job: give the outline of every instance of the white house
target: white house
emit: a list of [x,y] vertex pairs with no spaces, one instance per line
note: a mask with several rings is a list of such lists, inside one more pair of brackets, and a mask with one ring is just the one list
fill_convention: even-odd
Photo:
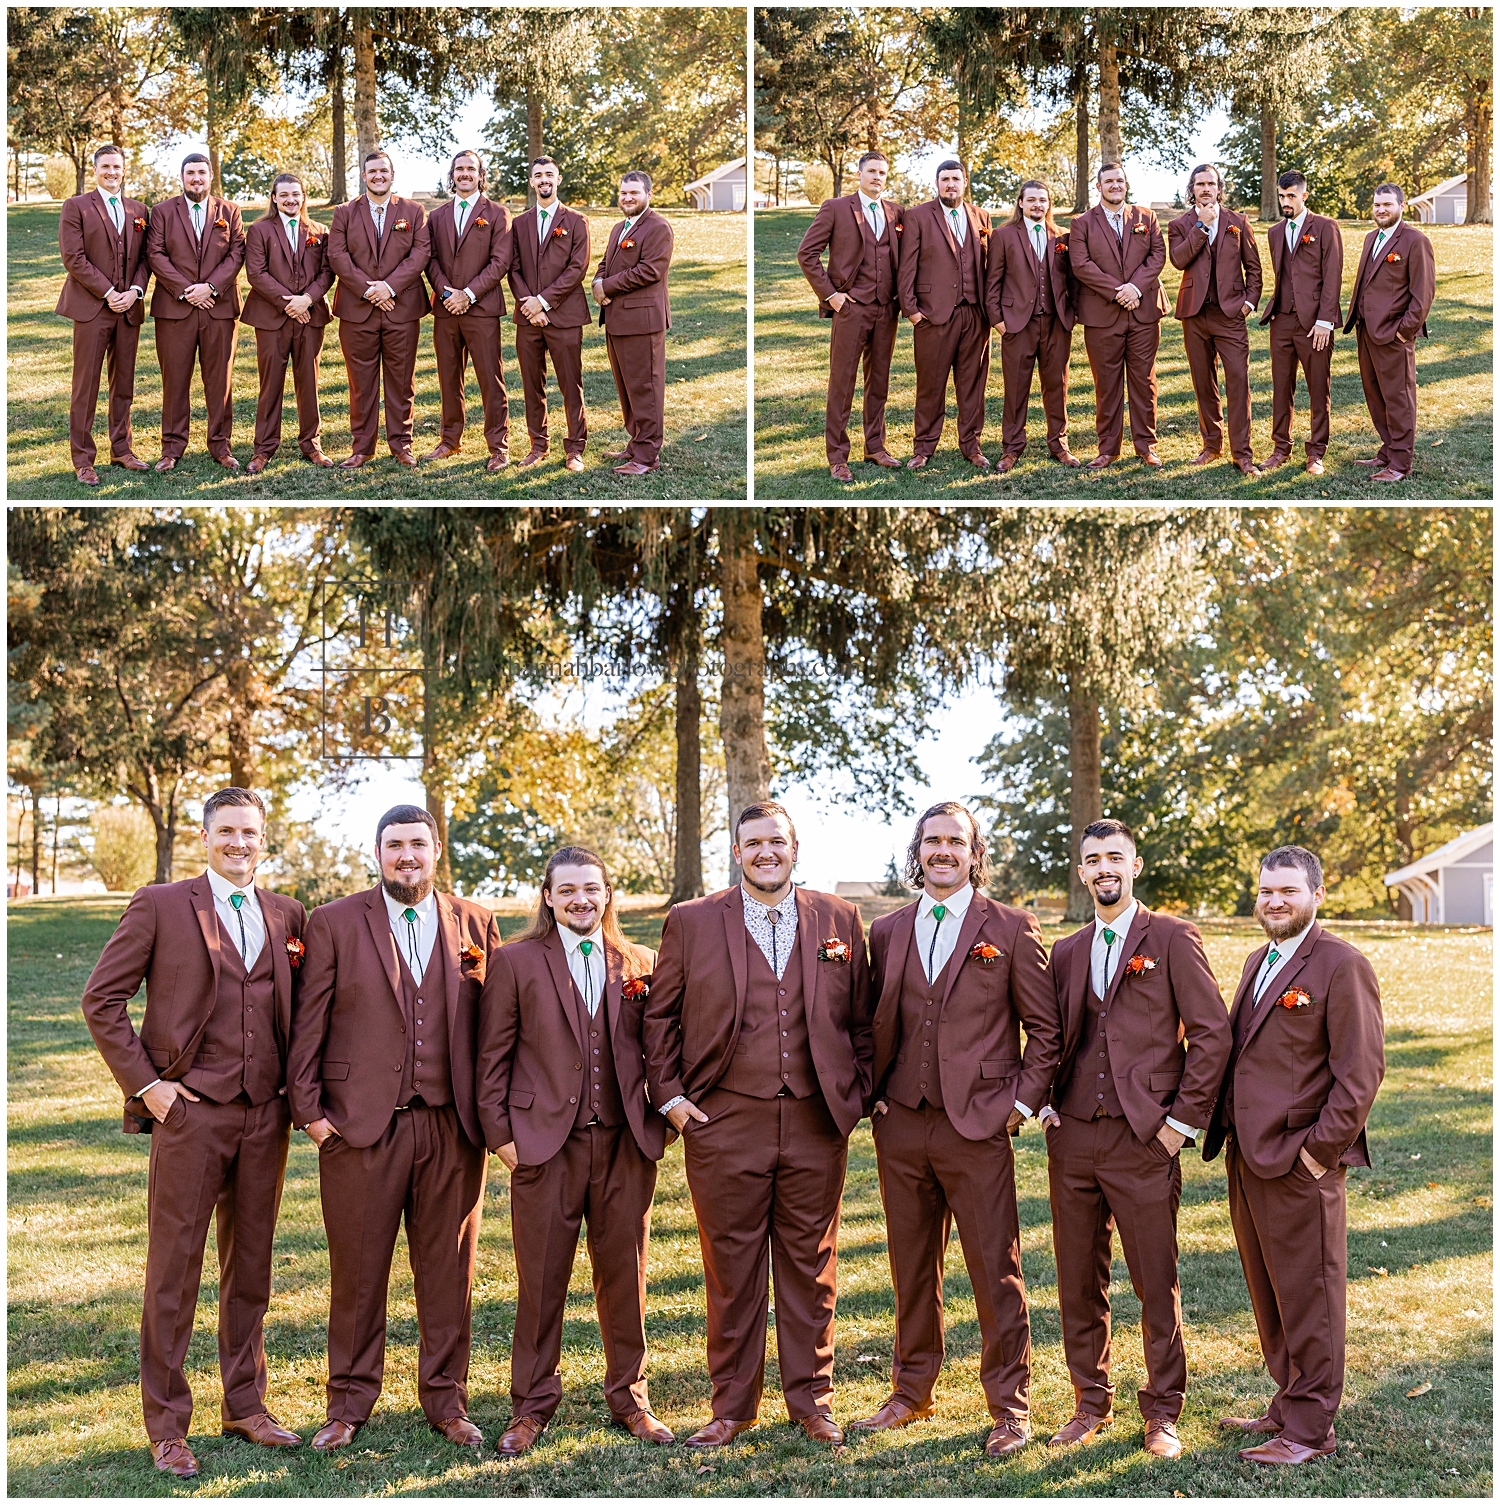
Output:
[[725,164],[706,175],[686,185],[684,190],[692,199],[694,209],[742,212],[746,209],[746,176],[747,158],[741,157]]
[[1385,886],[1397,888],[1410,903],[1412,918],[1419,923],[1492,925],[1493,831],[1492,821],[1460,835],[1411,864],[1384,876]]
[[[1426,224],[1462,224],[1465,220],[1467,205],[1467,173],[1449,179],[1410,199],[1408,207],[1416,213],[1420,222]],[[1493,205],[1493,192],[1490,199]]]

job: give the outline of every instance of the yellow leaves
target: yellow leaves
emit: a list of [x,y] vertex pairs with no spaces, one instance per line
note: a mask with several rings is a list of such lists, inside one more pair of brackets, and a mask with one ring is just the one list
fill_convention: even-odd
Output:
[[1428,1393],[1433,1389],[1431,1382],[1425,1381],[1406,1392],[1407,1398],[1416,1398]]
[[1369,1272],[1383,1278],[1388,1276],[1389,1273],[1387,1267],[1367,1266]]

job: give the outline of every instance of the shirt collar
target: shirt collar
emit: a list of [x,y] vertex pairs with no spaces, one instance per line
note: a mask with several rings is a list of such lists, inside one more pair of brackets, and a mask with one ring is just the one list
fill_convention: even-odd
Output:
[[[96,186],[96,191],[107,209],[109,206],[109,201],[111,196],[103,189]],[[114,197],[118,206],[123,206],[123,192],[117,192]]]
[[1289,222],[1289,226],[1295,236],[1300,236],[1304,222],[1307,216],[1307,211],[1304,207],[1303,211]]
[[241,888],[209,867],[206,871],[214,897],[223,902],[228,902],[232,894],[238,893],[251,898],[254,885],[253,874],[248,884]]
[[975,892],[971,884],[966,884],[955,893],[945,900],[936,900],[924,890],[919,897],[917,919],[927,919],[938,902],[945,905],[945,918],[950,915],[962,919],[965,915]]
[[597,925],[589,935],[583,936],[578,935],[565,925],[558,925],[557,931],[570,961],[583,941],[593,942],[595,954],[603,952],[602,926]]
[[863,190],[857,190],[863,210],[867,211],[872,208],[881,207],[883,213],[883,201],[868,198],[863,192]]
[[[430,892],[423,900],[412,906],[418,917],[425,924],[429,923],[435,918],[435,890]],[[404,921],[404,910],[408,907],[394,899],[382,886],[381,893],[392,921]]]
[[773,908],[781,910],[790,902],[795,908],[796,898],[796,888],[794,884],[786,898],[776,905],[768,905],[753,897],[741,882],[740,886],[743,900],[747,907],[754,906],[765,916]]
[[378,204],[371,195],[367,191],[365,195],[366,199],[372,210],[377,208],[384,209],[390,209],[393,198],[393,193],[387,195],[384,204]]
[[1289,937],[1286,941],[1271,941],[1267,956],[1272,949],[1278,952],[1278,962],[1292,956],[1303,943],[1316,921],[1316,914],[1304,929],[1293,937]]
[[1126,935],[1139,907],[1138,901],[1132,900],[1131,905],[1113,920],[1105,921],[1096,912],[1095,919],[1096,935],[1100,934],[1106,927],[1113,931],[1118,938]]

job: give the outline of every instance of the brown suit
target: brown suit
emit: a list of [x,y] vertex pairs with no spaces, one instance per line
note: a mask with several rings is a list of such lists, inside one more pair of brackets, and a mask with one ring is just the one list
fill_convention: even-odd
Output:
[[[818,298],[820,317],[831,319],[829,380],[825,419],[825,445],[829,465],[846,464],[850,453],[848,429],[855,384],[863,364],[863,450],[865,458],[887,452],[885,410],[897,325],[903,212],[900,204],[883,199],[884,229],[877,241],[856,193],[824,201],[798,246],[797,261]],[[848,301],[835,313],[828,301],[835,292],[846,293]],[[821,256],[828,251],[826,268]]]
[[[1343,257],[1341,234],[1336,220],[1306,212],[1294,253],[1287,252],[1285,220],[1267,230],[1269,258],[1274,278],[1273,292],[1259,324],[1270,325],[1270,350],[1273,387],[1272,452],[1285,458],[1292,451],[1291,429],[1298,363],[1305,373],[1310,409],[1310,435],[1304,446],[1308,460],[1321,458],[1328,447],[1331,425],[1331,388],[1332,332],[1343,319],[1340,304]],[[1331,325],[1329,341],[1321,351],[1313,348],[1312,329],[1319,320]]]
[[[685,1126],[685,1164],[699,1227],[707,1290],[707,1349],[715,1418],[756,1418],[763,1388],[769,1264],[777,1284],[776,1338],[783,1391],[792,1420],[831,1412],[838,1222],[849,1136],[869,1099],[871,1054],[867,960],[859,913],[849,902],[807,889],[796,890],[797,941],[779,980],[747,928],[741,887],[675,906],[668,915],[644,1016],[647,1081],[653,1104],[686,1094],[709,1119]],[[818,959],[824,942],[835,939],[848,951],[843,959]]]
[[[470,206],[461,238],[456,235],[457,198],[437,207],[428,223],[432,255],[426,274],[431,287],[435,350],[441,399],[441,439],[459,448],[465,424],[465,366],[471,357],[483,404],[485,441],[490,454],[508,454],[509,434],[508,401],[504,380],[500,321],[506,313],[503,284],[512,257],[511,216],[508,207],[481,194]],[[461,315],[450,315],[442,299],[449,290],[472,290],[476,301]]]
[[[97,452],[92,434],[101,371],[108,362],[108,417],[111,458],[132,454],[131,406],[133,402],[135,363],[150,271],[146,258],[148,210],[144,202],[120,197],[124,231],[117,231],[97,190],[64,201],[59,222],[59,250],[67,274],[54,311],[73,322],[73,370],[69,414],[70,451],[74,470],[94,464]],[[104,300],[110,291],[123,291],[137,285],[144,295],[124,314],[115,314]]]
[[559,1363],[567,1296],[582,1224],[586,1219],[590,1261],[606,1364],[605,1397],[616,1420],[649,1408],[644,1320],[651,1203],[667,1124],[647,1100],[639,999],[622,996],[624,979],[649,976],[655,953],[629,944],[624,952],[605,942],[605,987],[593,1016],[569,973],[565,945],[556,931],[542,939],[517,942],[498,951],[481,997],[477,1102],[486,1140],[492,1150],[514,1142],[520,1163],[510,1179],[513,1240],[519,1289],[511,1357],[512,1414],[549,1422],[562,1397]]
[[[1062,1036],[1046,956],[1034,917],[974,893],[951,955],[929,983],[914,938],[918,902],[876,919],[871,928],[871,986],[874,999],[874,1096],[888,1105],[872,1119],[896,1305],[896,1340],[891,1390],[904,1404],[919,1411],[929,1406],[943,1358],[943,1273],[945,1253],[955,1218],[976,1300],[982,1340],[981,1378],[992,1417],[1026,1422],[1029,1414],[1030,1347],[1028,1314],[1020,1260],[1014,1158],[1005,1124],[1017,1098],[1040,1106],[1056,1069]],[[1001,953],[987,964],[971,955],[977,944],[989,944]],[[1022,1021],[1028,1033],[1024,1061],[1018,1033]]]
[[[230,455],[232,424],[232,381],[241,306],[237,278],[247,253],[239,208],[231,201],[210,195],[204,201],[202,238],[194,236],[192,207],[184,194],[156,205],[148,225],[147,256],[157,282],[151,307],[163,387],[162,410],[162,458],[180,458],[186,452],[190,426],[190,388],[194,355],[198,359],[207,413],[207,449],[218,459]],[[193,307],[183,296],[188,285],[209,282],[217,295],[208,311]]]
[[[1123,234],[1117,237],[1102,203],[1069,223],[1067,254],[1075,285],[1074,305],[1085,330],[1085,346],[1095,385],[1098,453],[1118,457],[1123,433],[1125,398],[1128,390],[1132,442],[1137,455],[1144,455],[1156,442],[1157,385],[1155,363],[1160,337],[1160,321],[1170,310],[1159,280],[1166,261],[1166,246],[1153,212],[1136,205],[1123,206]],[[1138,289],[1141,299],[1133,311],[1115,302],[1116,288],[1128,283]]]
[[1262,286],[1261,266],[1252,227],[1244,216],[1221,205],[1214,239],[1199,225],[1197,211],[1192,208],[1167,226],[1171,261],[1183,272],[1174,315],[1182,321],[1184,343],[1194,389],[1203,448],[1214,455],[1222,452],[1224,436],[1217,363],[1222,359],[1231,456],[1238,463],[1253,463],[1248,334],[1244,304],[1258,305]]
[[[392,453],[409,450],[412,440],[415,365],[420,321],[428,310],[421,275],[430,262],[430,238],[424,210],[416,202],[392,195],[386,205],[383,234],[378,237],[369,198],[363,195],[334,209],[327,257],[339,280],[332,312],[339,320],[339,338],[348,371],[353,454],[372,456],[377,442],[382,380],[385,394],[386,439]],[[380,311],[363,295],[374,282],[385,282],[396,296],[391,312]]]
[[940,201],[933,200],[903,212],[903,255],[897,267],[897,286],[902,309],[910,319],[920,314],[921,322],[913,324],[913,346],[917,383],[914,417],[914,456],[934,454],[944,427],[947,387],[951,373],[955,392],[960,452],[972,458],[978,455],[984,422],[985,393],[990,367],[990,331],[985,306],[985,281],[991,225],[988,213],[964,201],[965,241],[960,248],[949,217]]
[[1378,231],[1369,232],[1362,248],[1345,331],[1356,330],[1361,378],[1369,411],[1381,442],[1377,458],[1393,469],[1409,475],[1413,463],[1416,422],[1416,385],[1415,338],[1427,335],[1426,318],[1435,296],[1435,266],[1431,243],[1417,227],[1402,222],[1382,244],[1380,261],[1372,264],[1371,255]]
[[[327,228],[308,222],[299,226],[297,250],[294,255],[279,212],[275,217],[254,221],[246,232],[246,272],[250,289],[240,320],[256,330],[259,382],[253,454],[274,456],[280,444],[284,390],[288,361],[292,367],[299,426],[298,445],[305,456],[320,449],[321,422],[318,401],[319,358],[330,314],[326,298],[335,276],[327,261]],[[285,297],[300,294],[312,298],[306,325],[297,321],[286,311]]]
[[[1202,1151],[1210,1161],[1226,1141],[1231,1218],[1267,1367],[1279,1388],[1267,1409],[1289,1440],[1316,1449],[1331,1445],[1344,1377],[1347,1255],[1345,1167],[1371,1165],[1365,1126],[1384,1073],[1383,1022],[1377,977],[1365,955],[1315,922],[1293,956],[1263,988],[1258,1004],[1253,990],[1270,945],[1260,947],[1247,958],[1230,1017],[1233,1043],[1216,1112]],[[1299,1160],[1303,1149],[1328,1171],[1316,1179]],[[1288,1007],[1278,1003],[1295,989],[1305,996]]]
[[589,222],[586,216],[560,203],[550,215],[546,246],[539,244],[536,207],[523,212],[513,224],[510,286],[517,303],[538,295],[549,305],[546,326],[534,326],[516,309],[513,316],[516,328],[516,356],[522,379],[528,432],[532,448],[545,451],[550,447],[546,398],[546,363],[549,355],[567,419],[566,454],[582,454],[586,444],[587,426],[582,370],[582,330],[591,318],[583,285],[590,258]]
[[1198,1130],[1209,1126],[1231,1041],[1226,1012],[1194,925],[1138,905],[1103,1000],[1093,995],[1090,959],[1095,927],[1092,921],[1054,945],[1050,961],[1063,1028],[1062,1058],[1051,1095],[1062,1122],[1048,1130],[1049,1175],[1064,1347],[1080,1410],[1099,1417],[1111,1412],[1114,1388],[1109,1378],[1111,1236],[1117,1225],[1132,1283],[1140,1303],[1147,1382],[1137,1395],[1143,1417],[1175,1421],[1182,1410],[1187,1376],[1177,1272],[1176,1224],[1182,1169],[1156,1137],[1168,1116]]
[[[1067,271],[1068,236],[1054,236],[1044,228],[1045,262],[1038,260],[1030,222],[1004,224],[991,238],[987,293],[990,324],[1004,326],[1001,343],[1001,360],[1004,383],[1003,437],[1005,455],[1020,455],[1026,447],[1026,423],[1033,370],[1039,366],[1049,451],[1058,456],[1067,452],[1067,395],[1072,332],[1077,316],[1072,302]],[[1044,264],[1046,276],[1037,275]]]
[[664,440],[665,372],[665,333],[671,328],[668,275],[675,240],[669,222],[649,207],[633,222],[629,236],[623,235],[625,220],[613,226],[595,276],[609,302],[599,308],[599,322],[605,329],[607,354],[622,408],[623,423],[629,437],[624,462],[656,467]]
[[[382,1385],[389,1267],[404,1213],[419,1323],[418,1396],[431,1423],[466,1414],[472,1283],[486,1168],[475,1090],[478,1000],[488,964],[500,942],[491,912],[468,900],[436,895],[438,933],[421,981],[415,979],[394,940],[381,886],[318,907],[310,921],[288,1055],[288,1085],[294,1122],[300,1127],[325,1116],[339,1132],[319,1148],[320,1187],[331,1262],[328,1417],[360,1425],[369,1418]],[[477,948],[478,960],[460,954]]]
[[[183,1367],[196,1307],[209,1220],[216,1212],[220,1271],[218,1337],[225,1423],[265,1412],[267,1381],[262,1325],[271,1294],[272,1249],[288,1149],[290,1121],[285,1094],[285,1054],[292,1012],[292,971],[286,943],[302,938],[307,913],[297,900],[255,888],[267,935],[247,976],[237,941],[219,920],[207,874],[190,880],[138,889],[93,970],[82,1000],[83,1014],[96,1044],[126,1097],[125,1131],[151,1133],[148,1185],[148,1236],[141,1333],[141,1387],[146,1431],[153,1442],[187,1435],[194,1405]],[[163,1123],[157,1123],[136,1095],[158,1078],[181,1082],[200,1097],[196,1103],[179,1096]],[[144,979],[148,997],[139,1035],[131,1024],[127,1006]]]

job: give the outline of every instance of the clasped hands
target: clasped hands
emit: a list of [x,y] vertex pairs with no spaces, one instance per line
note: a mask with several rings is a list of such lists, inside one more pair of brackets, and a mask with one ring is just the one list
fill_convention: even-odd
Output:
[[374,306],[384,312],[391,311],[395,305],[395,295],[389,284],[383,281],[370,283],[362,296],[364,300],[372,302]]
[[596,279],[592,285],[592,294],[597,305],[606,306],[611,300],[604,294],[603,283],[602,279]]
[[111,311],[121,313],[128,311],[138,300],[140,296],[133,287],[120,291],[112,290],[104,297]]
[[307,294],[283,295],[287,314],[298,323],[305,325],[310,323],[310,315],[311,299]]
[[521,313],[533,326],[542,327],[548,325],[547,312],[539,296],[533,295],[523,299],[518,308]]
[[182,298],[191,305],[200,309],[206,310],[212,307],[214,299],[213,291],[207,282],[190,285],[186,288]]

